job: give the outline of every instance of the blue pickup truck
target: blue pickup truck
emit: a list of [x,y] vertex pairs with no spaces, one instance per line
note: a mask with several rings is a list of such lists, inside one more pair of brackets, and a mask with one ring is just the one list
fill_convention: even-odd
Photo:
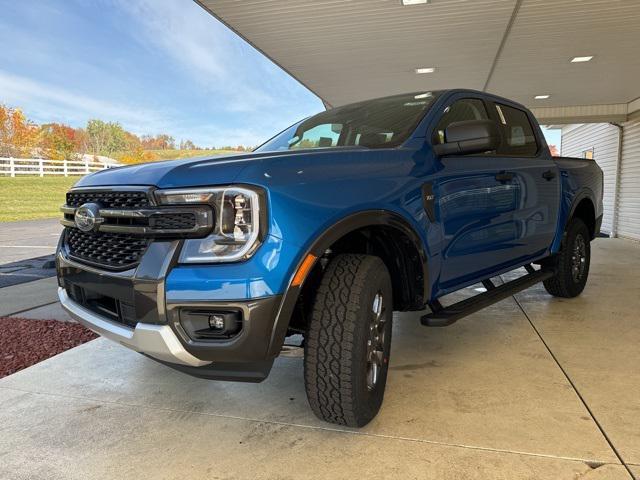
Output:
[[[324,421],[359,427],[369,422],[381,408],[388,371],[393,311],[420,311],[423,326],[444,326],[541,281],[552,296],[573,297],[581,293],[589,276],[590,242],[598,234],[602,218],[603,173],[593,160],[552,157],[536,120],[525,107],[506,99],[473,90],[450,90],[404,94],[351,104],[325,111],[293,125],[248,154],[153,163],[106,170],[84,177],[67,193],[57,258],[60,303],[75,319],[97,333],[185,373],[215,380],[263,381],[278,355],[290,352],[286,337],[302,339],[306,391],[312,411]],[[484,285],[483,292],[455,303],[447,302],[446,295],[476,283]],[[522,275],[506,283],[494,284],[490,278],[523,267]]]

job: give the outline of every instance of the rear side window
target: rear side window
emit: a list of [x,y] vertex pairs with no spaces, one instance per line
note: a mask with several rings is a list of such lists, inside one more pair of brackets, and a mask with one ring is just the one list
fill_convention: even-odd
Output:
[[528,116],[525,112],[519,109],[504,105],[496,104],[497,114],[503,130],[503,142],[497,153],[502,155],[519,156],[535,156],[538,150],[538,146],[534,132]]
[[442,144],[446,142],[446,128],[452,123],[463,121],[476,120],[485,120],[489,118],[483,101],[479,99],[469,98],[458,100],[451,105],[445,108],[443,114],[434,131],[432,140],[433,144]]

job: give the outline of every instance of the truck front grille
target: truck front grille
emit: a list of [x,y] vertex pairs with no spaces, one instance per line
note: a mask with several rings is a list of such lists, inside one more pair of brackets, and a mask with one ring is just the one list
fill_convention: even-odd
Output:
[[65,242],[70,256],[80,261],[98,266],[116,270],[123,270],[135,267],[140,261],[150,242],[150,239],[134,235],[102,232],[86,233],[74,228],[66,227],[65,232]]
[[[115,270],[124,270],[135,268],[140,262],[151,242],[191,238],[202,238],[211,232],[215,224],[215,214],[210,205],[203,204],[185,205],[157,205],[153,199],[153,190],[149,187],[122,186],[71,189],[66,196],[66,204],[61,207],[63,214],[61,222],[65,227],[64,246],[70,258],[100,268]],[[75,222],[77,211],[82,205],[92,213],[94,218],[93,226],[88,229],[80,230]]]
[[194,213],[188,212],[183,213],[159,214],[150,215],[149,219],[149,226],[155,230],[189,230],[196,227],[196,217]]
[[120,209],[135,209],[148,207],[150,204],[148,196],[146,191],[96,191],[89,190],[85,191],[71,191],[66,194],[66,205],[70,207],[78,207],[86,203],[99,203],[103,208]]

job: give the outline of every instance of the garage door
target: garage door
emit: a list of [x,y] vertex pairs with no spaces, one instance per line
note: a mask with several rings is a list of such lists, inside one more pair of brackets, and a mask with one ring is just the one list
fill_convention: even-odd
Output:
[[632,122],[628,122],[624,124],[623,144],[623,150],[622,161],[620,171],[620,181],[618,203],[618,211],[617,228],[619,236],[640,240],[640,121],[637,120]]
[[584,124],[563,130],[562,143],[562,155],[582,158],[592,156],[603,171],[604,181],[604,190],[603,203],[604,211],[601,232],[611,234],[613,228],[616,176],[616,165],[618,156],[619,140],[619,129],[612,125],[605,123],[598,124]]

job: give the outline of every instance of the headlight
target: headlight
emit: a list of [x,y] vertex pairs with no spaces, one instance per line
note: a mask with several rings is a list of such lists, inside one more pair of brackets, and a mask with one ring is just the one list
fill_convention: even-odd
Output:
[[208,204],[213,207],[216,218],[213,231],[208,237],[201,239],[191,239],[185,240],[178,262],[188,263],[230,262],[249,258],[259,245],[260,231],[261,198],[257,191],[243,187],[230,186],[215,188],[199,188],[179,190],[157,190],[155,194],[158,204],[163,205],[192,204]]

